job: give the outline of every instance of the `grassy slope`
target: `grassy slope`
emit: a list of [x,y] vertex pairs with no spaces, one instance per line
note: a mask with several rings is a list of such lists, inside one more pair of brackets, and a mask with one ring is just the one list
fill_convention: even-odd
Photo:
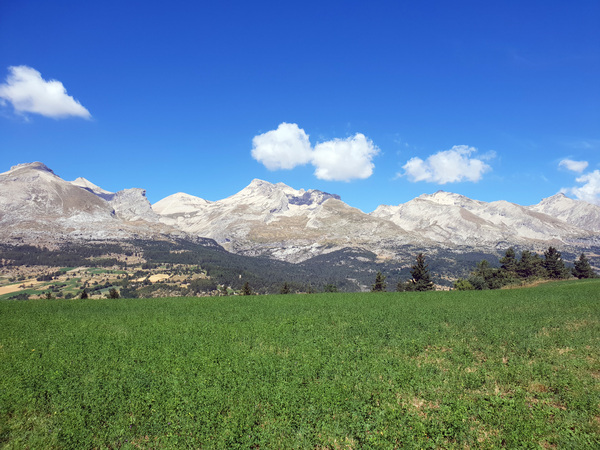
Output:
[[9,448],[73,448],[106,447],[179,448],[183,447],[342,448],[444,447],[553,446],[588,448],[600,446],[600,281],[549,283],[535,288],[504,291],[358,294],[184,299],[0,302],[0,444]]

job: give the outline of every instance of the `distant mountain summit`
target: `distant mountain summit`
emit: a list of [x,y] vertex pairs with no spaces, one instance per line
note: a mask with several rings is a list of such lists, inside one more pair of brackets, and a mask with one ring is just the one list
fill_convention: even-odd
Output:
[[71,219],[86,220],[94,222],[112,220],[113,209],[101,199],[92,193],[63,180],[45,165],[39,162],[27,164],[22,164],[12,167],[9,171],[0,174],[0,224],[4,227],[24,222],[32,223],[39,220],[62,221]]
[[181,193],[170,196],[154,204],[153,208],[160,216],[163,223],[176,227],[188,233],[213,239],[230,251],[253,256],[260,255],[293,262],[301,261],[316,255],[348,247],[373,247],[372,234],[375,229],[379,229],[380,240],[395,238],[397,242],[404,244],[415,241],[406,237],[404,232],[392,223],[370,218],[359,210],[346,205],[339,196],[316,190],[297,190],[282,183],[273,184],[256,178],[245,189],[225,199],[211,202]]
[[80,177],[70,183],[76,186],[80,187],[98,196],[107,200],[111,199],[114,195],[114,193],[105,190],[94,184],[83,177]]
[[563,193],[559,193],[544,199],[539,203],[530,207],[531,210],[543,213],[564,221],[576,227],[595,232],[600,232],[600,206],[595,205],[579,200],[574,200],[565,196]]
[[[87,240],[124,239],[136,236],[154,236],[158,234],[175,230],[158,223],[158,218],[145,196],[145,191],[141,189],[132,189],[111,193],[82,178],[69,182],[62,179],[44,164],[39,162],[16,165],[8,171],[0,174],[0,235],[6,242],[17,241],[36,244],[41,244],[74,240]],[[141,227],[136,221],[142,221]]]
[[188,239],[211,238],[230,252],[296,262],[343,249],[369,250],[382,260],[393,259],[416,249],[430,253],[447,251],[467,253],[473,251],[498,253],[511,246],[541,250],[551,245],[574,252],[600,247],[600,207],[557,194],[531,206],[522,206],[502,200],[488,203],[445,191],[422,195],[398,206],[381,205],[369,215],[348,205],[337,195],[311,189],[295,189],[282,183],[275,184],[256,179],[238,193],[219,201],[210,201],[184,193],[175,193],[150,206],[143,189],[127,189],[114,193],[103,189],[82,177],[68,183],[43,164],[36,162],[16,166],[0,175],[0,237],[7,242],[25,242],[37,244],[75,240],[122,240],[136,238],[152,239],[176,236]]
[[[511,245],[530,246],[534,244],[552,243],[558,245],[586,238],[593,238],[594,234],[585,228],[540,211],[539,205],[527,207],[501,200],[489,203],[470,199],[460,195],[439,191],[431,195],[426,194],[399,206],[380,206],[370,215],[392,221],[403,228],[416,232],[437,242],[448,245],[470,245],[488,249],[498,245],[502,246]],[[596,206],[571,200],[576,205],[580,207],[580,217],[593,217]]]

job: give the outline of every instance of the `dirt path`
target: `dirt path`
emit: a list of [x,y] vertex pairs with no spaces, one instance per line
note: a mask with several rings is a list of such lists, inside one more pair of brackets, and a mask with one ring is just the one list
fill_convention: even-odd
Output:
[[21,284],[17,284],[0,287],[0,295],[7,294],[19,291],[22,289],[19,287],[22,283]]

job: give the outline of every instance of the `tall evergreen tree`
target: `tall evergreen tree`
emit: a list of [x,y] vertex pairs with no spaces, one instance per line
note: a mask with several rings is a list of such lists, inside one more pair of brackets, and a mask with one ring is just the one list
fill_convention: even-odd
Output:
[[565,266],[563,261],[561,257],[561,253],[554,247],[550,246],[546,252],[544,252],[544,261],[543,265],[547,272],[548,277],[552,279],[558,279],[567,278],[569,275],[568,268],[567,270]]
[[544,268],[542,259],[538,255],[527,250],[524,250],[521,255],[521,257],[517,266],[517,274],[522,278],[538,277],[542,277],[546,276],[546,272]]
[[574,267],[572,270],[572,274],[576,277],[580,279],[589,278],[595,278],[596,275],[584,253],[582,253],[576,262],[575,260]]
[[242,295],[247,296],[252,295],[252,290],[249,284],[249,282],[245,282],[245,283],[242,288]]
[[433,282],[431,280],[428,266],[425,262],[425,256],[421,253],[417,255],[416,264],[412,266],[412,268],[410,272],[412,276],[412,280],[411,281],[416,291],[424,291],[433,290],[434,288]]
[[386,291],[387,283],[385,283],[385,281],[386,277],[382,275],[382,273],[381,272],[377,272],[376,277],[375,284],[373,284],[371,288],[371,292],[381,292]]
[[80,298],[83,299],[87,299],[88,297],[87,289],[84,288],[82,292],[81,293]]
[[280,294],[289,294],[290,292],[290,288],[288,283],[286,282],[285,281],[280,291]]
[[501,269],[512,274],[516,274],[518,262],[514,248],[510,247],[512,248],[507,249],[504,257],[499,260],[501,265]]

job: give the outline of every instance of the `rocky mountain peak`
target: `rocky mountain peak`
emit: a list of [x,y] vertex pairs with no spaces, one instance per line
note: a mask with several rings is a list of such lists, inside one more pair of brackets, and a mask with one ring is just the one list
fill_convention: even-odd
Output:
[[[231,198],[245,197],[245,201],[253,197],[257,201],[264,198],[275,199],[279,202],[286,203],[289,205],[304,206],[316,206],[321,204],[330,198],[341,200],[341,196],[313,189],[307,190],[301,189],[297,190],[281,182],[276,184],[271,183],[258,179],[254,179],[248,186]],[[282,207],[288,206],[282,204]]]
[[462,195],[444,191],[443,190],[439,190],[432,194],[423,194],[417,198],[421,199],[426,200],[436,203],[440,205],[451,205],[462,206],[470,202],[474,201]]
[[580,200],[575,200],[568,197],[563,193],[558,193],[550,197],[544,198],[539,204],[528,207],[533,211],[540,212],[551,216],[583,229],[598,232],[600,231],[600,206],[596,205]]
[[72,182],[63,180],[44,164],[36,162],[14,166],[10,171],[0,174],[0,238],[7,240],[16,239],[20,242],[30,242],[36,244],[47,242],[67,242],[71,240],[121,239],[175,232],[180,232],[159,223],[159,219],[152,209],[143,189],[126,189],[113,194],[80,177]]
[[270,191],[277,187],[282,188],[286,186],[282,183],[274,184],[263,180],[257,179],[253,179],[249,185],[241,191],[249,190],[250,191]]
[[567,197],[564,193],[560,192],[554,195],[543,199],[535,206],[552,205],[559,206],[561,205],[565,207],[571,206],[577,203],[577,201]]
[[194,213],[212,203],[204,199],[186,193],[178,192],[180,193],[173,194],[157,202],[152,205],[153,210],[158,214],[163,215],[173,215]]
[[48,167],[44,164],[40,162],[33,162],[31,163],[26,163],[15,165],[17,166],[12,166],[9,172],[17,171],[25,169],[32,170],[37,170],[50,173],[51,174],[55,175],[55,173]]
[[320,205],[329,199],[341,200],[341,196],[334,194],[330,194],[322,191],[316,190],[307,190],[309,191],[300,190],[296,195],[292,194],[288,194],[287,196],[289,204],[301,206],[315,206]]
[[82,177],[80,177],[70,182],[74,185],[81,187],[90,191],[97,194],[114,194],[112,192],[105,190],[86,179]]
[[123,189],[112,196],[109,202],[116,212],[117,216],[127,221],[137,221],[141,220],[149,222],[158,222],[159,218],[152,208],[150,203],[146,197],[146,190],[139,188]]

